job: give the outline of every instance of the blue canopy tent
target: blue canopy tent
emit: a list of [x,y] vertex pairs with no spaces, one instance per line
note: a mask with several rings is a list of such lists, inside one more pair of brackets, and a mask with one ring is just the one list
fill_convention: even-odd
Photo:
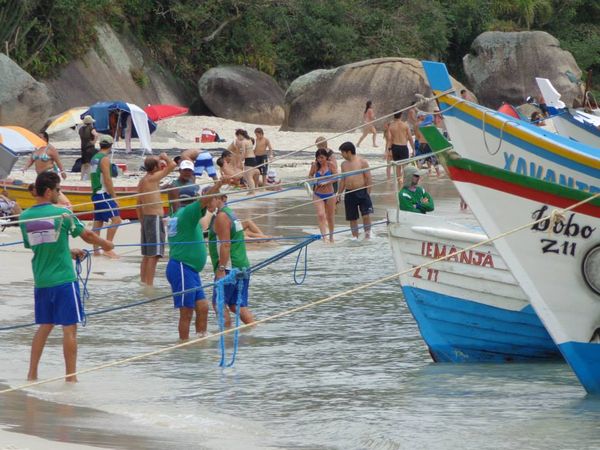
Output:
[[86,115],[91,115],[95,121],[95,127],[98,132],[104,134],[109,134],[115,138],[125,138],[130,129],[130,137],[139,138],[141,143],[142,148],[151,152],[150,138],[150,134],[156,130],[156,124],[148,118],[147,114],[140,108],[136,105],[120,101],[108,101],[104,102],[99,102],[93,105],[81,115],[81,119]]

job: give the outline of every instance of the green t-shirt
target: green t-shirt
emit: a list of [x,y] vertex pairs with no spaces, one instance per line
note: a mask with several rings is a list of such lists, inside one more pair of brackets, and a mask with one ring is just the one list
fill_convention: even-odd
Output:
[[[22,222],[20,225],[25,247],[33,250],[34,254],[32,264],[35,286],[39,288],[52,287],[77,280],[69,247],[69,235],[76,237],[82,234],[84,226],[69,210],[48,203],[34,206],[21,213],[20,220],[38,219],[37,220]],[[61,215],[57,218],[48,218]]]
[[[231,242],[230,253],[231,267],[239,269],[249,268],[250,264],[247,256],[243,226],[241,222],[229,207],[225,206],[218,212],[225,212],[231,221],[230,238]],[[219,251],[218,238],[214,230],[214,224],[215,216],[211,221],[209,228],[209,250],[214,271],[216,271],[219,265]]]
[[[417,186],[415,191],[412,191],[405,187],[398,193],[399,209],[405,211],[420,213],[430,212],[434,210],[434,203],[432,197],[421,186]],[[424,198],[428,199],[428,203],[423,203]]]
[[[207,257],[206,245],[203,241],[203,235],[200,220],[206,213],[206,208],[202,208],[199,202],[197,201],[180,209],[168,218],[167,232],[168,240],[171,245],[169,251],[170,259],[187,264],[198,272],[202,271],[206,263]],[[193,242],[193,244],[175,244],[181,242]]]

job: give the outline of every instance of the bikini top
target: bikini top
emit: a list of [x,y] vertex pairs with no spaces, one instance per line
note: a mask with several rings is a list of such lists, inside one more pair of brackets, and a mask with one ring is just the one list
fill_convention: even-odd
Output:
[[47,153],[47,147],[43,147],[43,153],[39,154],[32,154],[32,157],[33,161],[40,160],[38,161],[46,162],[50,160],[51,160],[50,154],[49,156]]
[[[315,173],[315,178],[317,178],[331,176],[332,174],[331,170],[328,167],[328,170],[324,173],[320,173],[318,169]],[[315,183],[318,185],[322,185],[331,180],[326,180],[328,181],[319,182]]]

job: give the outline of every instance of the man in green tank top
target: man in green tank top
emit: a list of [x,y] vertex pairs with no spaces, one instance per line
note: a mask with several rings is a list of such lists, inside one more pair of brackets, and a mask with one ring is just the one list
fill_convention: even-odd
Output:
[[[243,226],[232,210],[226,205],[227,195],[212,197],[209,203],[208,210],[215,213],[209,227],[209,252],[215,274],[215,281],[226,276],[232,267],[239,270],[249,269],[250,265],[247,255]],[[240,306],[240,318],[246,324],[254,322],[253,314],[248,307],[248,296],[250,277],[248,272],[248,277],[244,279],[241,289],[242,300]],[[230,311],[235,313],[238,296],[238,289],[237,285],[224,285],[225,303]],[[232,321],[226,307],[225,312],[225,326],[229,327]],[[213,289],[213,307],[216,307],[216,289]]]

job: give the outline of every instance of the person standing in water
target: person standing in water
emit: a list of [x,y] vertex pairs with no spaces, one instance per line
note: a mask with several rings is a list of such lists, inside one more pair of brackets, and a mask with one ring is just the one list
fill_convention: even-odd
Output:
[[310,178],[330,177],[325,180],[315,182],[313,189],[313,202],[315,206],[320,231],[324,242],[327,242],[327,235],[329,238],[329,242],[333,244],[334,221],[335,217],[336,195],[333,185],[335,181],[331,176],[338,174],[336,164],[331,161],[328,156],[328,150],[321,148],[315,152],[315,160],[312,164],[308,176]]
[[358,240],[359,234],[357,223],[359,216],[359,212],[362,217],[365,234],[365,239],[370,239],[371,220],[370,215],[374,212],[370,194],[372,182],[372,178],[368,162],[364,159],[356,155],[356,147],[350,142],[345,142],[339,148],[345,161],[341,165],[342,173],[360,171],[359,173],[343,176],[340,183],[339,193],[346,191],[344,198],[344,202],[346,215],[346,219],[350,222],[353,238]]
[[372,100],[368,100],[366,104],[365,110],[363,114],[363,118],[364,124],[363,129],[363,133],[361,137],[357,143],[356,147],[359,147],[361,143],[366,137],[368,134],[373,133],[373,147],[377,147],[376,142],[376,138],[377,132],[373,122],[375,119],[375,115],[372,104]]
[[267,186],[268,163],[273,157],[273,149],[269,140],[264,136],[264,132],[262,128],[255,128],[255,135],[256,137],[254,150],[256,161],[260,175],[262,176],[262,185]]
[[254,152],[254,141],[244,129],[237,129],[235,133],[236,138],[235,145],[238,150],[243,163],[244,179],[249,190],[248,194],[254,194],[255,187],[258,186],[259,172],[256,168],[257,164],[256,158]]
[[158,259],[164,256],[165,231],[163,221],[163,207],[160,192],[160,181],[176,168],[176,163],[168,157],[166,153],[161,153],[160,156],[147,156],[144,161],[145,174],[138,184],[137,212],[141,227],[141,248],[142,260],[140,268],[140,275],[141,281],[145,286],[152,287]]
[[[34,279],[35,323],[39,325],[32,341],[30,363],[27,379],[31,381],[37,380],[39,364],[47,339],[56,324],[63,327],[63,351],[66,375],[76,373],[77,345],[77,324],[83,320],[85,314],[81,300],[78,283],[72,260],[85,258],[85,254],[81,249],[69,249],[69,236],[80,237],[87,243],[100,246],[107,252],[113,249],[113,243],[103,239],[90,230],[85,229],[83,224],[69,210],[55,205],[60,191],[60,177],[54,172],[47,171],[37,175],[34,188],[36,204],[20,215],[20,225],[24,246],[33,251],[32,267]],[[76,376],[72,375],[65,378],[69,382],[77,382]]]

